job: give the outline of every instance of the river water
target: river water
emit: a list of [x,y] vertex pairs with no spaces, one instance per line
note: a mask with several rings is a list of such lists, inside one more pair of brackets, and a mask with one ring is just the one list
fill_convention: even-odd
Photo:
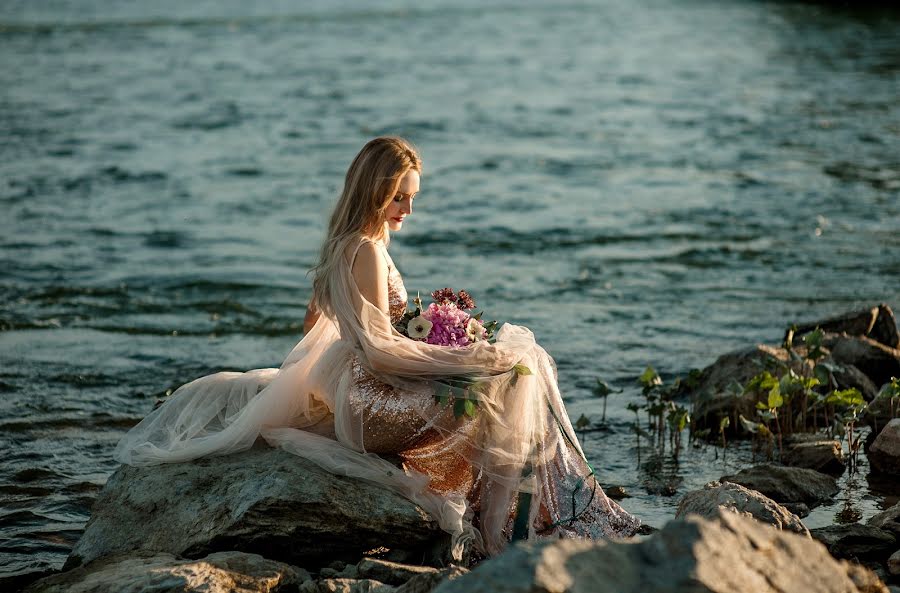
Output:
[[[884,301],[900,306],[900,16],[896,12],[840,10],[803,3],[632,0],[562,4],[529,1],[483,6],[481,2],[174,2],[12,0],[0,4],[0,407],[0,577],[59,567],[83,528],[93,499],[115,467],[113,445],[168,390],[208,372],[277,366],[301,336],[309,279],[326,217],[351,158],[368,138],[383,133],[405,134],[420,147],[426,167],[415,212],[390,247],[410,291],[467,287],[492,318],[528,325],[557,361],[570,415],[600,420],[601,402],[590,394],[597,376],[624,391],[610,397],[606,428],[583,434],[586,450],[603,483],[624,485],[633,494],[622,505],[656,527],[671,517],[680,494],[750,462],[747,448],[736,447],[724,461],[715,448],[688,449],[677,466],[668,458],[639,462],[626,404],[639,398],[634,378],[650,363],[667,379],[709,363],[720,353],[760,341],[778,342],[786,325]],[[868,517],[889,497],[867,483],[865,466],[839,500],[808,517],[810,527],[828,524],[848,504]],[[652,476],[662,476],[677,490],[674,497],[647,494]]]

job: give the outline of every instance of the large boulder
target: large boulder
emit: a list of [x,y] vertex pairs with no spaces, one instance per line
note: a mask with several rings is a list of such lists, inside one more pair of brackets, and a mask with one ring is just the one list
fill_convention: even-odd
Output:
[[868,376],[855,366],[851,364],[837,364],[830,355],[822,361],[824,362],[831,363],[833,368],[832,375],[839,389],[849,389],[853,388],[858,390],[866,402],[870,402],[874,400],[878,394],[879,388]]
[[443,545],[447,538],[428,514],[401,495],[364,482],[332,474],[297,456],[278,449],[257,447],[236,455],[204,458],[192,462],[139,468],[123,465],[112,475],[96,501],[84,533],[73,550],[64,568],[70,568],[110,554],[139,550],[159,551],[195,559],[217,551],[236,550],[254,553],[300,566],[322,566],[335,559],[358,560],[366,551],[380,547],[418,550],[420,556],[435,543]]
[[713,434],[717,433],[720,420],[724,417],[730,417],[730,432],[738,432],[740,424],[738,420],[739,414],[749,418],[755,414],[756,395],[742,392],[744,385],[764,368],[772,366],[777,362],[792,364],[798,373],[806,363],[802,361],[792,361],[787,350],[763,344],[723,354],[702,371],[692,392],[694,406],[693,423],[695,429],[710,429]]
[[870,518],[867,522],[868,525],[889,531],[900,537],[900,502],[879,513]]
[[899,549],[889,557],[887,564],[887,569],[890,575],[895,576],[900,576],[900,549]]
[[836,557],[849,559],[870,560],[885,562],[892,552],[897,549],[897,536],[888,531],[869,525],[855,523],[853,524],[834,525],[810,530],[812,537],[825,544],[831,554]]
[[836,316],[810,323],[799,324],[794,331],[795,338],[819,328],[828,333],[845,333],[849,335],[864,336],[890,347],[896,348],[900,347],[900,337],[893,312],[887,304],[880,305]]
[[841,475],[845,469],[845,459],[841,443],[835,440],[822,439],[814,441],[801,442],[791,446],[785,453],[782,459],[785,465],[815,470],[824,473],[835,475]]
[[708,518],[715,518],[723,510],[745,515],[760,521],[774,525],[779,529],[787,530],[809,536],[809,532],[798,516],[776,502],[762,494],[737,484],[714,481],[705,485],[703,489],[688,492],[679,503],[676,513],[676,518],[689,514],[695,514]]
[[25,593],[247,593],[296,591],[299,586],[311,578],[307,571],[279,562],[269,560],[257,555],[231,551],[215,553],[198,560],[183,559],[167,553],[155,552],[141,552],[108,556],[72,570],[41,579],[25,589]]
[[857,388],[868,402],[876,395],[879,386],[888,381],[891,376],[900,376],[900,338],[893,313],[887,305],[883,304],[843,315],[801,325],[793,332],[794,355],[783,347],[763,344],[724,354],[703,370],[691,388],[683,387],[681,393],[689,392],[694,403],[693,426],[697,430],[709,429],[712,437],[718,433],[720,420],[727,416],[731,420],[728,432],[734,435],[742,435],[739,414],[751,419],[755,413],[756,394],[743,392],[743,388],[750,379],[765,369],[789,366],[794,372],[808,376],[812,369],[812,363],[804,358],[808,351],[801,338],[817,327],[824,331],[822,352],[826,357],[822,360],[836,365],[833,375],[839,389]]
[[741,470],[736,474],[722,477],[721,481],[732,482],[761,493],[780,503],[789,503],[802,502],[812,507],[831,499],[839,490],[836,480],[831,476],[810,469],[763,464]]
[[871,571],[861,566],[832,558],[821,544],[809,538],[777,529],[737,514],[725,512],[712,521],[695,515],[672,521],[655,534],[639,542],[616,542],[581,540],[547,541],[516,545],[498,557],[484,562],[467,575],[440,585],[433,593],[644,593],[650,591],[658,593],[786,593],[800,592],[835,593],[887,593],[888,589]]
[[823,344],[829,349],[832,359],[840,365],[852,365],[861,371],[873,381],[874,385],[879,386],[890,381],[892,377],[900,377],[900,351],[895,347],[890,347],[870,338],[863,336],[854,336],[846,334],[827,334],[823,340]]
[[880,432],[868,450],[866,455],[873,470],[887,474],[900,475],[900,418],[894,418]]

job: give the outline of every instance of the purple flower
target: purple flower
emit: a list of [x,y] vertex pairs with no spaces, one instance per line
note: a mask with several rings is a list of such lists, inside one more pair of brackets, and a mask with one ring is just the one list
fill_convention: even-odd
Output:
[[444,302],[440,304],[433,303],[423,312],[421,316],[432,323],[432,329],[425,341],[430,344],[454,347],[461,347],[469,345],[470,341],[467,335],[467,326],[470,316],[452,302]]

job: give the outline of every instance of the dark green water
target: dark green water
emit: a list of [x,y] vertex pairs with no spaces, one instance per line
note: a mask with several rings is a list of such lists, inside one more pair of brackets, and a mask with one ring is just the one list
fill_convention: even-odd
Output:
[[[305,273],[314,260],[325,218],[355,151],[372,135],[399,132],[419,144],[425,163],[420,200],[391,249],[411,291],[448,286],[470,289],[492,317],[528,325],[557,361],[571,416],[601,414],[589,390],[598,375],[624,391],[610,399],[608,429],[585,434],[586,449],[603,482],[623,484],[634,494],[623,506],[657,527],[671,517],[680,494],[748,463],[747,451],[730,451],[726,464],[712,448],[686,452],[679,467],[666,458],[639,470],[626,404],[639,396],[633,380],[651,363],[667,378],[710,363],[719,353],[759,341],[778,341],[785,325],[883,301],[900,307],[900,16],[890,12],[848,12],[804,3],[619,1],[566,4],[519,2],[485,8],[478,2],[314,2],[302,7],[291,2],[18,2],[0,4],[0,356],[0,575],[60,566],[88,517],[90,504],[115,466],[110,457],[114,443],[165,391],[213,370],[277,366],[299,338],[310,285]],[[865,467],[844,498],[815,512],[806,523],[824,526],[848,503],[866,516],[885,503],[885,495],[867,484]],[[645,482],[660,474],[678,488],[673,498],[647,494]]]

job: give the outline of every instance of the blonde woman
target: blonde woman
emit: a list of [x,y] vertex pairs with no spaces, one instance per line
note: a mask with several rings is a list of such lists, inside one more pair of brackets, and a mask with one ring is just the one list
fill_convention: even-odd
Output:
[[[408,294],[388,251],[390,233],[400,231],[413,213],[423,168],[416,148],[400,137],[378,137],[367,143],[352,162],[330,221],[314,276],[314,295],[305,319],[305,335],[278,369],[257,369],[243,373],[224,372],[202,377],[183,386],[124,437],[115,451],[118,461],[138,465],[174,462],[248,449],[260,435],[270,444],[313,461],[330,471],[374,482],[402,494],[426,509],[452,537],[454,554],[458,559],[467,543],[482,555],[497,555],[512,538],[629,536],[636,532],[640,522],[605,496],[588,464],[565,411],[557,385],[555,364],[526,327],[504,324],[491,342],[482,340],[458,349],[433,345],[401,335],[393,326],[406,311]],[[435,401],[436,381],[457,377],[478,384],[476,415],[456,418],[451,407]]]

